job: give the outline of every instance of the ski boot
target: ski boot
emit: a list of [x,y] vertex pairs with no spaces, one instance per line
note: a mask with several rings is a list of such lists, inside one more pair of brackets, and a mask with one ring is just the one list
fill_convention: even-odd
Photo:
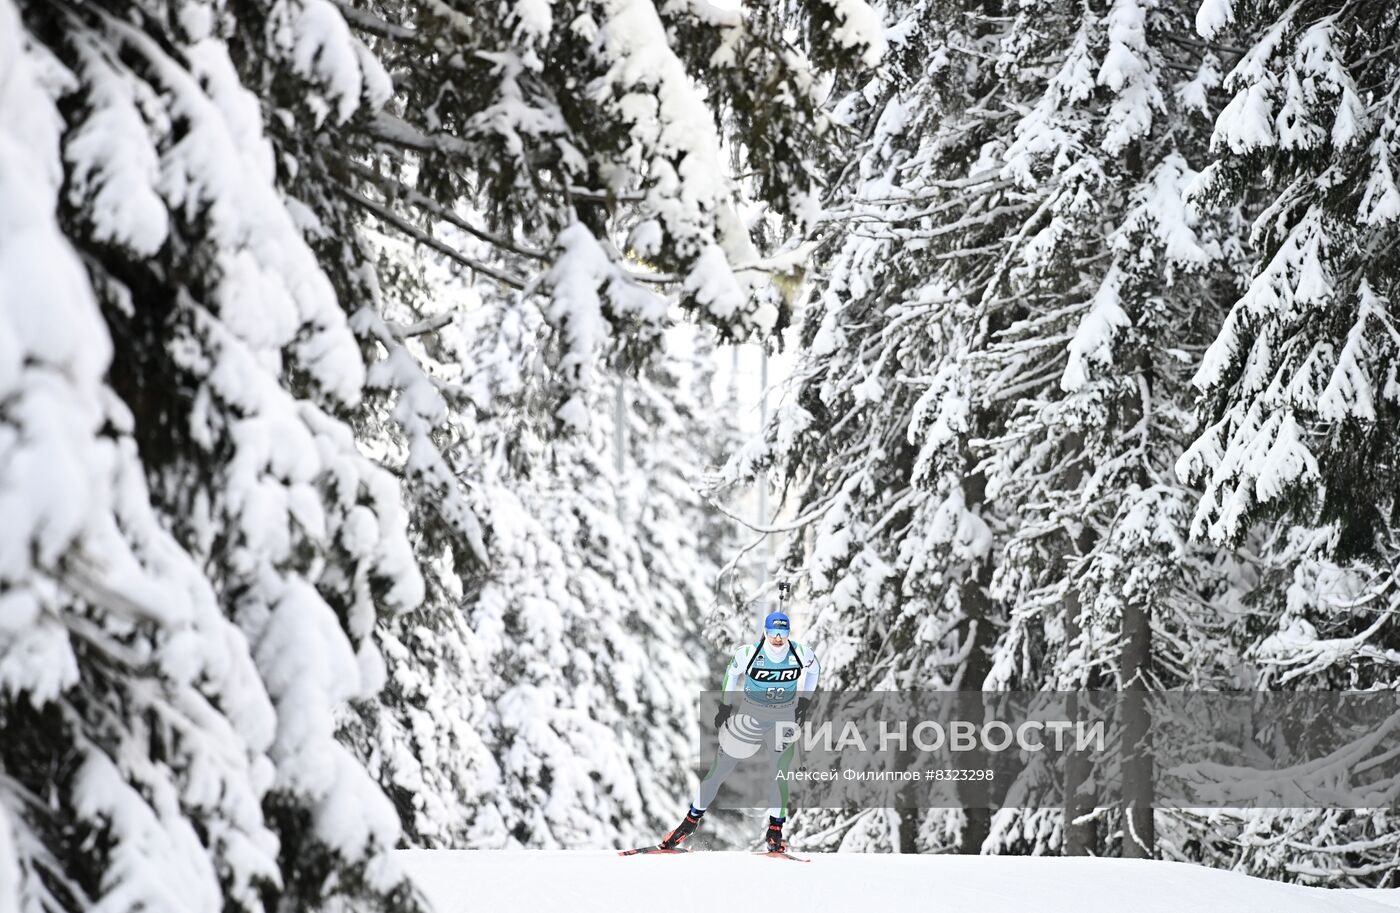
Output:
[[767,852],[772,853],[786,853],[788,846],[782,831],[785,818],[770,817],[765,839]]
[[680,824],[664,837],[659,847],[664,850],[675,850],[696,831],[699,823],[705,812],[690,806],[688,813]]

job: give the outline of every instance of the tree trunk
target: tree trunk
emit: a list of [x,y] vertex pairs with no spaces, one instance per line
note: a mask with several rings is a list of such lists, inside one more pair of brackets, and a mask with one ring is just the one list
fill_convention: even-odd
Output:
[[[1090,778],[1091,772],[1090,758],[1086,753],[1071,749],[1066,753],[1064,774],[1063,837],[1062,854],[1068,856],[1082,856],[1095,855],[1098,848],[1098,821],[1081,821],[1077,820],[1092,812],[1097,805],[1094,785]],[[1072,693],[1067,700],[1068,720],[1077,721],[1083,718],[1077,699]]]
[[918,834],[922,810],[918,808],[903,808],[896,810],[900,816],[898,832],[900,842],[899,847],[901,853],[911,854],[919,852],[918,845]]
[[1134,600],[1124,606],[1120,660],[1122,683],[1122,766],[1123,858],[1153,858],[1155,854],[1155,836],[1152,775],[1153,765],[1145,673],[1150,655],[1150,619],[1144,607]]
[[[991,601],[988,593],[993,571],[990,553],[978,560],[970,569],[961,586],[960,601],[964,617],[963,642],[971,641],[959,678],[959,716],[964,719],[980,719],[983,711],[983,685],[991,667],[990,649],[994,632],[990,619]],[[972,855],[979,854],[990,832],[989,782],[968,780],[958,782],[958,797],[967,819],[960,838],[958,853]],[[985,496],[985,478],[980,472],[963,477],[964,504],[970,512],[982,504]]]
[[[1094,811],[1098,803],[1096,784],[1091,780],[1092,766],[1089,754],[1071,749],[1065,753],[1063,811],[1063,833],[1062,854],[1068,856],[1097,855],[1099,848],[1098,821],[1077,821]],[[1071,554],[1082,555],[1090,550],[1097,538],[1097,532],[1087,525],[1082,525],[1077,533],[1067,529],[1059,541],[1063,546],[1056,563],[1060,575],[1068,580],[1071,572],[1069,562]],[[1066,646],[1072,649],[1084,634],[1080,618],[1082,606],[1077,589],[1072,584],[1067,586],[1061,604]],[[1087,717],[1077,698],[1072,694],[1067,698],[1067,719],[1076,722]],[[1066,437],[1066,450],[1071,453],[1081,453],[1084,441],[1082,433],[1074,432]],[[1084,474],[1082,461],[1076,464],[1067,480],[1071,488],[1079,487]],[[1086,675],[1078,681],[1060,683],[1063,688],[1086,690],[1094,686]]]
[[[1123,858],[1153,858],[1155,854],[1155,828],[1153,808],[1153,759],[1149,728],[1148,673],[1152,658],[1150,606],[1140,594],[1125,601],[1122,613],[1120,639],[1119,675],[1122,710],[1122,772]],[[1147,419],[1151,403],[1153,378],[1151,361],[1145,348],[1140,346],[1129,361],[1131,372],[1138,380],[1138,397],[1127,396],[1122,405],[1122,428],[1131,429]],[[1134,175],[1142,172],[1140,150],[1136,145],[1129,149],[1129,168]],[[1144,464],[1137,467],[1137,483],[1144,490],[1152,483]]]

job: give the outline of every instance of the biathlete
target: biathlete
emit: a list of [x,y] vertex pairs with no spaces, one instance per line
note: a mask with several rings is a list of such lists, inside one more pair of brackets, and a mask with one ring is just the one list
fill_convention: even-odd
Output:
[[787,772],[795,749],[795,743],[779,752],[773,732],[778,720],[794,720],[800,724],[806,720],[821,670],[815,652],[791,639],[791,619],[778,610],[765,617],[763,638],[738,650],[728,665],[722,687],[723,695],[714,723],[719,735],[719,747],[713,766],[701,782],[685,819],[664,838],[659,849],[675,850],[694,833],[725,779],[745,760],[762,752],[773,779],[769,791],[769,822],[765,837],[768,852],[784,853],[788,847],[782,832],[788,812],[788,782],[779,775]]

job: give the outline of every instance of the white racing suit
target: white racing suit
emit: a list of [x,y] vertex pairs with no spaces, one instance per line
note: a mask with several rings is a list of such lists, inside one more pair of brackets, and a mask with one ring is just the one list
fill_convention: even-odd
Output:
[[737,651],[726,669],[722,700],[735,709],[719,731],[719,747],[714,764],[699,785],[693,807],[702,813],[714,799],[724,781],[738,766],[741,761],[763,752],[772,782],[769,792],[769,816],[781,820],[787,817],[789,793],[787,782],[778,775],[788,769],[795,750],[795,743],[780,751],[776,748],[773,731],[779,719],[793,720],[798,700],[810,696],[817,686],[820,669],[815,653],[790,639],[782,648],[772,648],[765,640],[757,644],[748,644]]

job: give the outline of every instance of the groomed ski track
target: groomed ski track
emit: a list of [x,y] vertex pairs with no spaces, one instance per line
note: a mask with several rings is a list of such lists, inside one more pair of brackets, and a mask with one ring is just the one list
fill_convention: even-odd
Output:
[[1353,891],[1300,887],[1187,864],[1120,859],[812,854],[810,865],[736,852],[693,852],[688,854],[620,857],[614,851],[408,851],[396,855],[439,913],[472,913],[507,910],[523,913],[705,913],[773,908],[811,913],[1215,913],[1393,913],[1400,904],[1400,891]]

